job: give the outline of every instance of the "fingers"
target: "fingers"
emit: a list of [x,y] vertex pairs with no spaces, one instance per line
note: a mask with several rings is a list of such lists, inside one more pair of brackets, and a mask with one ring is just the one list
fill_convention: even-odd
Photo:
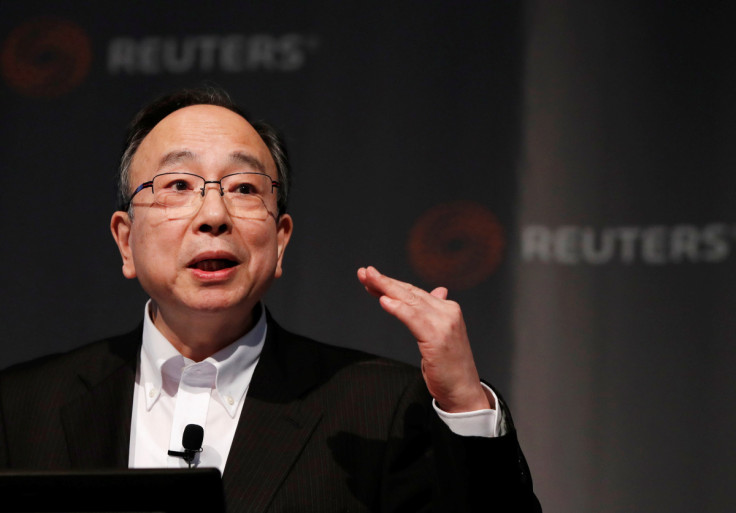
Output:
[[375,297],[380,297],[382,294],[370,285],[369,280],[367,273],[367,269],[363,267],[359,268],[357,273],[359,281],[364,285],[366,291]]
[[403,323],[417,339],[420,343],[436,335],[436,326],[441,323],[446,316],[447,302],[447,288],[439,287],[429,293],[413,285],[383,275],[373,267],[358,269],[358,277],[368,292],[379,299],[379,303],[384,310],[395,317]]
[[428,299],[433,298],[428,293],[410,284],[383,275],[373,267],[367,267],[362,274],[362,281],[367,291],[374,296],[379,298],[379,303],[386,312],[396,317],[409,327],[412,332],[414,332],[411,320],[414,310],[422,308]]
[[[371,266],[358,269],[358,277],[368,292],[377,297],[385,296],[412,305],[430,296],[427,292],[412,285],[389,277],[381,274],[378,270]],[[442,297],[442,293],[432,294],[432,296],[440,299],[445,299],[447,292],[443,287],[433,290],[433,293],[444,289],[444,297]]]
[[435,289],[430,293],[433,297],[443,300],[447,299],[448,291],[448,289],[444,287],[439,287]]

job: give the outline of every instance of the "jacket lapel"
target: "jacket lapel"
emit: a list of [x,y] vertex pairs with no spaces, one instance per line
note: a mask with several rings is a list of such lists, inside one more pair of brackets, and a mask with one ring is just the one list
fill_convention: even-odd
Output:
[[128,457],[133,396],[138,351],[141,340],[141,326],[133,332],[110,340],[100,346],[95,354],[88,359],[89,364],[79,370],[78,376],[87,392],[61,408],[63,426],[66,434],[72,468],[80,469],[101,468],[126,468],[128,464]]
[[265,511],[282,482],[321,418],[322,411],[313,407],[305,408],[301,400],[302,395],[318,382],[315,359],[310,353],[300,350],[294,336],[280,329],[269,317],[268,333],[265,345],[249,388],[223,476],[225,492],[228,502],[228,511],[255,513]]

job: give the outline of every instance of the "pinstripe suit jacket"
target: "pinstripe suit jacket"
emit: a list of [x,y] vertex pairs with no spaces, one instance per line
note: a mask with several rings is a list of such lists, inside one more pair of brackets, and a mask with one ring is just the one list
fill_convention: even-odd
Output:
[[[494,440],[453,436],[432,410],[429,396],[417,368],[355,351],[332,347],[286,332],[269,318],[268,336],[245,402],[223,476],[226,500],[229,512],[446,511],[478,511],[483,500],[483,511],[494,511],[492,504],[505,505],[497,511],[538,511],[539,505],[532,491],[531,480],[511,424],[508,435]],[[44,470],[119,468],[127,467],[133,393],[141,332],[141,327],[130,333],[91,344],[70,352],[13,367],[0,373],[0,468]]]

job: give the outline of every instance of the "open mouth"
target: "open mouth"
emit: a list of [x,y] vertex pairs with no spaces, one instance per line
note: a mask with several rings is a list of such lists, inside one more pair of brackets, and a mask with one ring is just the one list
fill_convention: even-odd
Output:
[[224,269],[230,268],[236,266],[237,262],[227,259],[207,259],[196,262],[189,267],[207,272],[215,272]]

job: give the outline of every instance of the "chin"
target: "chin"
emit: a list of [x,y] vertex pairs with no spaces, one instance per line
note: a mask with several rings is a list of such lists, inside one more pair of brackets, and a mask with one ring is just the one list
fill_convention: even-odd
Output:
[[214,313],[241,311],[246,314],[251,310],[256,301],[247,300],[240,297],[234,298],[226,295],[216,294],[209,294],[205,292],[201,292],[191,301],[186,302],[189,309],[203,313]]

